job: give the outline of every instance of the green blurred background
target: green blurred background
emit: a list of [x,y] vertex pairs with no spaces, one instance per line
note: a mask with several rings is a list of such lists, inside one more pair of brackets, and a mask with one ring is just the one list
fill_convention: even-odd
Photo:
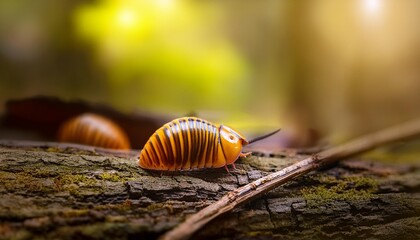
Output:
[[282,127],[305,141],[311,136],[309,129],[314,129],[320,137],[328,136],[332,141],[342,140],[409,119],[420,116],[420,0],[387,1],[383,0],[359,0],[347,1],[325,0],[308,1],[250,0],[223,1],[129,0],[122,1],[100,0],[91,1],[69,0],[19,0],[5,0],[0,2],[0,99],[2,112],[6,100],[40,95],[56,96],[66,100],[79,99],[99,103],[104,103],[127,113],[137,111],[182,116],[193,112],[209,120],[228,124],[245,133]]

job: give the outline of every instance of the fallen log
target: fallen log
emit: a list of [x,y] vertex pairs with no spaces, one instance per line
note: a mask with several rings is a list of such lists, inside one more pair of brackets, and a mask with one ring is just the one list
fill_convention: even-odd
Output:
[[[38,237],[47,238],[72,239],[86,238],[93,239],[125,239],[129,238],[154,239],[182,222],[185,218],[216,201],[229,191],[304,159],[307,155],[290,155],[286,153],[270,157],[264,156],[253,156],[237,162],[237,170],[229,174],[223,169],[201,170],[172,173],[146,172],[137,166],[136,158],[126,158],[100,154],[94,151],[55,147],[1,146],[0,154],[0,237],[7,239],[30,239]],[[310,239],[323,238],[348,239],[357,238],[420,239],[420,166],[414,161],[404,164],[379,164],[367,158],[356,157],[302,177],[270,192],[259,198],[216,219],[195,235],[193,239],[269,239],[273,238],[292,239]]]

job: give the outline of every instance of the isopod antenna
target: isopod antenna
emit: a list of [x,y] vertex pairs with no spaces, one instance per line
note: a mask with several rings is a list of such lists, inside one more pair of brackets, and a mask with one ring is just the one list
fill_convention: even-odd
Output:
[[275,134],[281,130],[282,129],[278,129],[270,133],[257,137],[249,141],[248,140],[248,144],[252,144],[253,143],[269,137]]

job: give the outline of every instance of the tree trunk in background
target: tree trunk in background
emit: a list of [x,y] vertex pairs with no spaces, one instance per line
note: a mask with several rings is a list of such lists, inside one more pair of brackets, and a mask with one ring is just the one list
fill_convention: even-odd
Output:
[[[137,166],[136,160],[103,155],[74,149],[7,147],[2,146],[0,150],[0,238],[11,239],[32,239],[38,237],[69,239],[87,238],[92,239],[153,239],[178,224],[191,214],[219,199],[227,192],[269,173],[282,168],[308,156],[305,155],[277,155],[273,157],[252,157],[238,161],[237,170],[229,174],[223,169],[213,169],[172,173],[147,172]],[[193,239],[270,239],[274,237],[285,239],[317,239],[321,238],[348,239],[358,238],[363,239],[420,239],[420,168],[418,164],[396,165],[380,165],[366,159],[356,158],[341,162],[329,168],[309,174],[274,190],[263,196],[213,221],[196,235]]]

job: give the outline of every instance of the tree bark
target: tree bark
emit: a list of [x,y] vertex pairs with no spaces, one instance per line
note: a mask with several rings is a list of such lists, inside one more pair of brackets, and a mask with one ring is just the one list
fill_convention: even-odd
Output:
[[[217,200],[229,191],[296,162],[308,156],[286,154],[271,156],[253,156],[236,162],[237,170],[229,173],[224,169],[210,169],[172,173],[148,172],[139,168],[136,159],[102,155],[90,151],[71,148],[39,147],[12,147],[2,146],[0,150],[0,238],[11,239],[55,238],[66,239],[88,238],[93,239],[153,239],[180,223],[188,216]],[[374,239],[420,239],[420,166],[416,163],[401,165],[392,164],[380,165],[365,157],[350,159],[297,179],[213,221],[192,238],[197,239],[269,239],[273,238],[290,239],[351,239],[355,238]]]

